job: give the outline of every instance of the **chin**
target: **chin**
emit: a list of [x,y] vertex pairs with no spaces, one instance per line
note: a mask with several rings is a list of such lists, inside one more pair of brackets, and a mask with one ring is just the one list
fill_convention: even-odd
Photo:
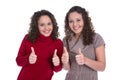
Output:
[[50,35],[49,33],[48,35],[44,35],[45,37],[49,37]]
[[73,33],[77,34],[82,33],[77,31]]

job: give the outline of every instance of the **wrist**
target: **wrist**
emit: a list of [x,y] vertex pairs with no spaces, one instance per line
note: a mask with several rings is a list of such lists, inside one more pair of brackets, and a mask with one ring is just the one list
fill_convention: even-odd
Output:
[[87,65],[87,62],[88,58],[86,57],[84,57],[84,64]]
[[68,62],[63,62],[64,65],[68,65],[70,63]]

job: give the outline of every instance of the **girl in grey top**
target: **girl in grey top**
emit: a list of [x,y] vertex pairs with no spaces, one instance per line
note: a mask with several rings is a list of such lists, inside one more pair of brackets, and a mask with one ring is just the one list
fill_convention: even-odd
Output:
[[63,66],[64,69],[68,70],[68,72],[66,76],[66,80],[98,80],[97,71],[104,71],[106,63],[105,58],[105,43],[102,37],[97,33],[95,33],[90,17],[88,15],[87,11],[83,8],[79,6],[73,6],[68,12],[66,15],[65,20],[65,32],[66,36],[64,37],[63,42],[65,47],[64,48],[64,52],[62,56],[62,60]]

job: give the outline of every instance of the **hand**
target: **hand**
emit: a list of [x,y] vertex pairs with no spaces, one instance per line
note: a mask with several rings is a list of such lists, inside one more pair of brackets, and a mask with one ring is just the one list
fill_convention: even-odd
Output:
[[63,64],[67,64],[69,61],[69,55],[65,46],[63,51],[62,58],[62,62]]
[[78,55],[74,56],[76,57],[76,61],[79,65],[83,65],[85,63],[84,56],[82,53],[80,47],[78,50]]
[[37,59],[37,55],[36,55],[33,47],[31,47],[31,51],[32,51],[29,57],[29,63],[31,64],[35,64],[35,63]]
[[60,63],[59,57],[57,55],[57,49],[55,49],[52,60],[54,66],[58,66]]

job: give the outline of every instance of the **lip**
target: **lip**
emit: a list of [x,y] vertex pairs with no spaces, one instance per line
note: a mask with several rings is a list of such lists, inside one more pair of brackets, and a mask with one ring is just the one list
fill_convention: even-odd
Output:
[[52,31],[48,30],[43,32],[46,34],[48,34]]
[[73,27],[74,30],[76,30],[80,29],[80,25],[79,27]]

